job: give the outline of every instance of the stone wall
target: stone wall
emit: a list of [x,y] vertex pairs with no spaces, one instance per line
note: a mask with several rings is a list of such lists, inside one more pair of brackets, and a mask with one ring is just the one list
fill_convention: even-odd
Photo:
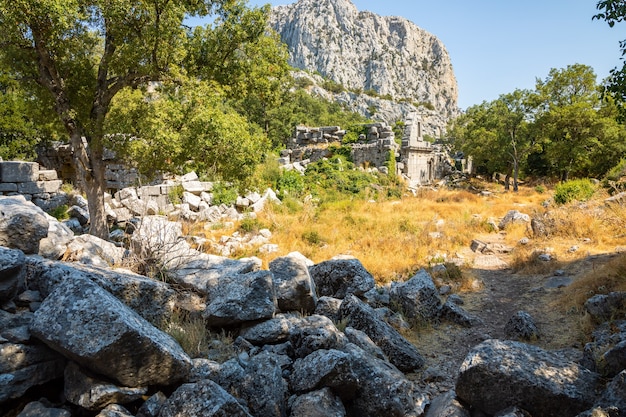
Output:
[[45,210],[63,204],[65,196],[60,190],[63,181],[59,179],[56,171],[52,170],[42,169],[38,163],[34,162],[2,161],[0,164],[0,195],[16,195],[21,194],[28,200],[30,200]]

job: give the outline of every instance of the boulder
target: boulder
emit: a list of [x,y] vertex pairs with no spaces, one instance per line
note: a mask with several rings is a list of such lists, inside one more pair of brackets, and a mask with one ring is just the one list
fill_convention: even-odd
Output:
[[440,314],[444,318],[459,325],[466,327],[471,327],[475,324],[481,320],[471,315],[460,306],[454,302],[454,298],[449,297],[446,301],[442,306]]
[[611,380],[594,406],[606,409],[613,409],[610,415],[615,416],[622,417],[626,416],[626,370],[621,372]]
[[343,298],[350,294],[361,296],[371,289],[375,287],[374,277],[366,270],[358,259],[332,259],[327,261],[314,265],[309,268],[309,272],[315,283],[318,295],[339,298]]
[[512,341],[505,341],[490,339],[473,348],[465,359],[460,369],[456,385],[457,396],[466,403],[488,414],[493,414],[512,406],[519,406],[534,416],[559,417],[573,416],[591,407],[594,402],[599,376],[575,363],[568,361],[557,355],[534,346]]
[[290,399],[291,411],[290,417],[346,417],[346,412],[345,407],[338,396],[334,394],[332,390],[328,388],[325,388],[296,396]]
[[291,311],[295,311],[307,313],[313,312],[316,308],[317,298],[315,284],[310,275],[306,262],[301,257],[289,256],[277,258],[269,263],[269,269],[273,273],[274,285],[278,307],[282,312]]
[[505,326],[505,335],[509,338],[515,340],[525,340],[527,341],[539,339],[539,331],[532,317],[526,311],[518,311],[511,317]]
[[238,388],[238,397],[245,401],[249,410],[256,416],[271,417],[282,417],[287,415],[287,407],[288,385],[282,375],[281,360],[278,355],[268,352],[262,352],[251,358],[245,369],[245,375],[241,381],[237,384]]
[[24,254],[21,250],[8,248],[0,246],[0,302],[12,299],[17,293],[19,287],[23,279],[24,272],[25,258]]
[[57,260],[61,258],[65,254],[68,245],[74,238],[74,233],[70,228],[53,217],[46,214],[49,225],[47,237],[43,238],[40,242],[38,254],[48,259]]
[[94,417],[134,417],[129,410],[122,406],[117,404],[112,404],[107,406],[99,413]]
[[31,202],[27,201],[22,195],[17,196],[0,196],[0,245],[3,246],[22,250],[25,254],[37,254],[39,251],[40,240],[46,237],[48,233],[49,223],[42,209]]
[[165,402],[167,401],[167,397],[160,391],[155,394],[149,397],[140,407],[137,412],[136,417],[158,417],[160,410]]
[[159,417],[193,417],[197,416],[210,417],[252,417],[250,413],[231,395],[222,388],[216,383],[210,380],[206,380],[191,384],[183,384],[170,396],[160,410]]
[[368,354],[373,357],[381,359],[386,360],[386,358],[382,350],[373,342],[369,336],[363,332],[359,330],[355,329],[351,327],[345,327],[344,333],[348,342],[353,344],[357,346],[363,350]]
[[[626,318],[622,316],[626,315],[626,292],[612,292],[608,294],[599,294],[590,298],[585,302],[584,306],[586,310],[594,320],[598,323],[618,318]],[[615,317],[621,311],[622,317]]]
[[239,335],[254,345],[262,346],[269,344],[279,344],[288,341],[291,334],[295,326],[299,325],[300,319],[293,315],[283,314],[278,314],[275,317],[257,324],[242,329]]
[[323,296],[318,299],[314,314],[326,316],[327,317],[337,323],[340,319],[340,307],[343,300],[331,297]]
[[64,396],[71,403],[89,410],[100,410],[111,404],[124,404],[132,402],[139,399],[148,392],[148,387],[143,387],[137,388],[121,387],[91,375],[86,370],[82,370],[77,364],[71,362],[65,367],[64,378]]
[[259,271],[241,275],[223,276],[210,283],[207,289],[207,306],[203,315],[208,326],[222,326],[272,318],[275,312],[275,298],[273,288],[272,272],[267,271]]
[[70,207],[67,211],[68,215],[72,218],[74,218],[79,222],[82,227],[89,223],[90,219],[89,213],[87,209],[79,206],[75,205]]
[[27,404],[20,413],[16,417],[71,417],[71,413],[66,410],[52,407],[39,401],[35,401]]
[[532,221],[529,215],[522,213],[517,210],[510,210],[504,217],[500,222],[498,226],[500,230],[504,230],[507,227],[512,224],[528,224]]
[[341,306],[341,316],[347,320],[347,325],[362,331],[370,337],[370,339],[380,347],[390,362],[403,372],[412,372],[422,367],[424,363],[424,359],[415,347],[403,337],[390,325],[378,317],[374,310],[369,306],[351,294],[345,298]]
[[79,262],[88,265],[103,267],[110,267],[122,265],[124,259],[127,255],[127,251],[123,248],[117,246],[113,243],[89,234],[86,234],[77,236],[67,245],[67,249],[64,258],[67,261]]
[[169,336],[156,328],[101,287],[87,279],[75,279],[61,282],[44,301],[41,306],[35,313],[31,329],[31,333],[53,349],[90,370],[113,379],[124,386],[135,387],[150,385],[170,385],[180,381],[186,377],[191,367],[191,360],[177,343]]
[[12,343],[1,343],[0,348],[0,403],[14,398],[18,398],[31,388],[62,377],[66,361],[62,356],[43,345],[38,344],[28,345]]
[[327,387],[332,389],[341,399],[347,409],[347,415],[364,416],[417,417],[423,415],[427,402],[425,397],[416,392],[415,386],[405,378],[403,374],[387,362],[370,356],[357,346],[349,344],[344,351],[332,350],[318,350],[303,358],[295,361],[290,381],[293,389],[296,393],[302,393]]
[[320,349],[334,349],[341,350],[347,343],[347,339],[343,333],[339,331],[330,319],[324,316],[312,315],[299,320],[294,326],[290,337],[290,341],[295,351],[296,357],[304,357],[313,352]]
[[431,403],[425,416],[426,417],[470,417],[471,415],[469,411],[457,400],[454,389],[434,398]]
[[405,317],[413,319],[424,319],[428,320],[438,317],[441,312],[441,301],[436,287],[430,274],[425,270],[421,268],[414,276],[404,283],[392,283],[390,294],[390,302],[398,307],[400,311]]
[[86,266],[77,264],[69,264],[46,260],[28,258],[29,274],[28,281],[31,288],[40,292],[45,299],[57,285],[67,280],[79,280],[88,279],[94,282],[110,293],[151,323],[158,325],[166,321],[171,317],[175,302],[176,294],[165,282],[159,281],[121,269],[116,270]]

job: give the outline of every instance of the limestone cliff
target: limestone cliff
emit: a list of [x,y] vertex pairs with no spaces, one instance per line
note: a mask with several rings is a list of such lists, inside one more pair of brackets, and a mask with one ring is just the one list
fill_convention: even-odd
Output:
[[402,17],[383,17],[367,11],[359,11],[350,0],[301,0],[293,4],[273,7],[270,23],[289,47],[291,66],[318,73],[354,91],[375,90],[380,96],[391,96],[396,101],[402,100],[414,103],[427,103],[446,119],[457,112],[457,85],[450,59],[445,47],[439,39]]

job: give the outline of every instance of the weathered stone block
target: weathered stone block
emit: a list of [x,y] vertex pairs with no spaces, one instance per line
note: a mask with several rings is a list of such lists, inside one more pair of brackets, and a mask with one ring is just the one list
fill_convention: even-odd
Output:
[[0,192],[6,193],[7,192],[17,192],[17,184],[15,183],[0,183]]
[[39,170],[39,174],[38,179],[41,181],[49,181],[58,180],[58,175],[56,170]]
[[39,164],[34,162],[3,161],[5,162],[0,162],[0,180],[3,182],[33,182],[39,180]]

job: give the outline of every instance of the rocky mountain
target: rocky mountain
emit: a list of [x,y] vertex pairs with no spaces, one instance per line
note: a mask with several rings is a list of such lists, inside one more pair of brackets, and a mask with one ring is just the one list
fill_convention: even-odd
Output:
[[350,0],[302,0],[289,5],[272,8],[271,24],[288,46],[290,54],[290,64],[297,68],[321,75],[354,91],[374,90],[382,97],[392,97],[395,102],[402,101],[415,104],[422,104],[435,110],[446,118],[457,113],[457,84],[448,52],[442,42],[436,37],[403,17],[383,17],[367,11],[359,11]]

